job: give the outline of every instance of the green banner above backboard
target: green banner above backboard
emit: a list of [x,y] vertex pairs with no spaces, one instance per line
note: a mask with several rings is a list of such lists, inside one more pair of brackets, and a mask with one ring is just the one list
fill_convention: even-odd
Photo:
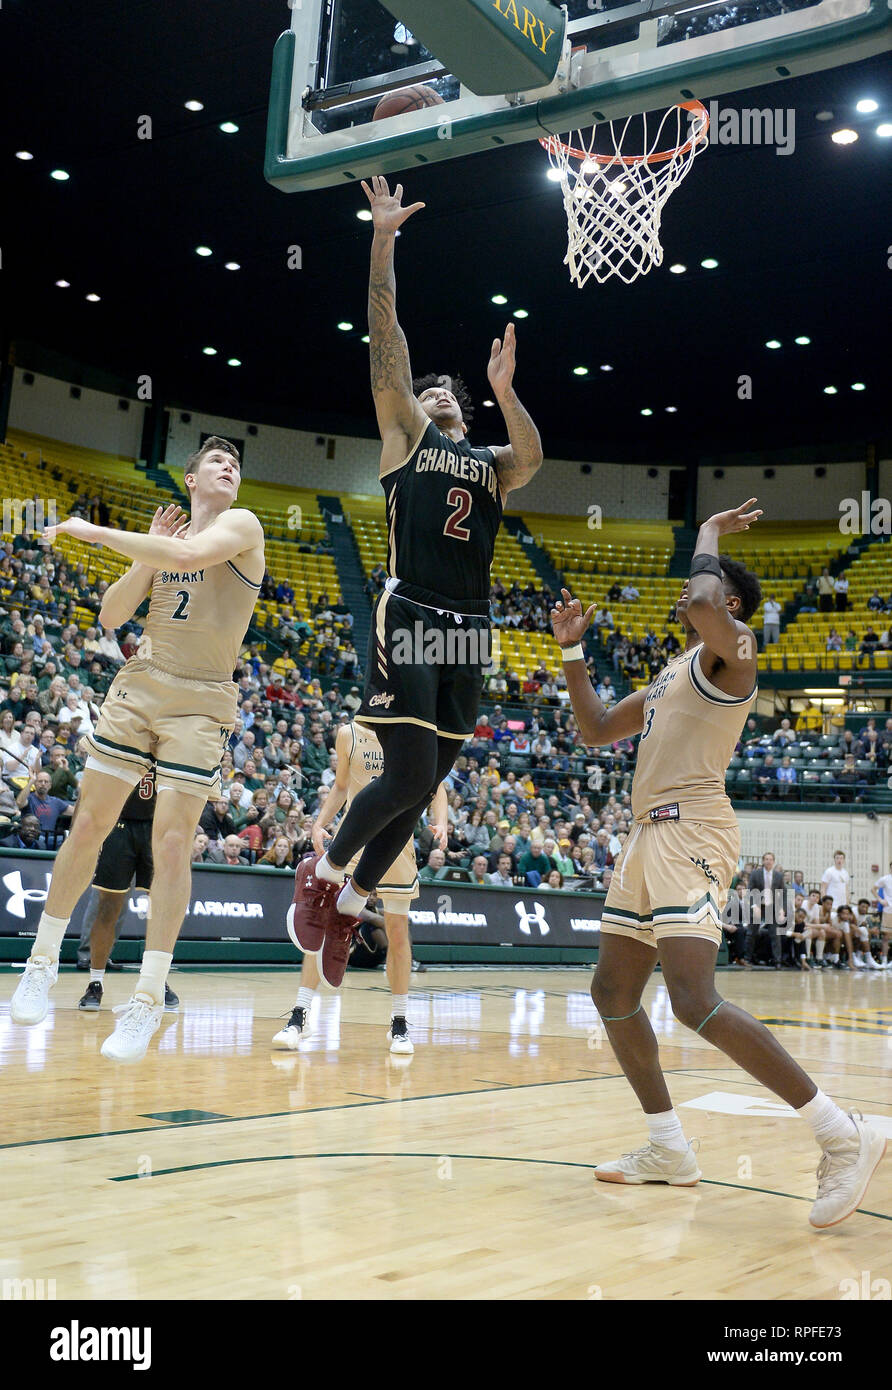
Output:
[[546,0],[449,0],[382,0],[388,10],[408,28],[473,94],[486,95],[525,91],[552,83],[560,61],[567,19],[565,12]]

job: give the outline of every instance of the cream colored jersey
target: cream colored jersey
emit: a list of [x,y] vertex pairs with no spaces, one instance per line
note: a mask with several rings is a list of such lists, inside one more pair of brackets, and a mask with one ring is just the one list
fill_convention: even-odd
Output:
[[350,727],[351,737],[349,761],[348,789],[346,806],[348,809],[355,795],[384,772],[384,755],[380,744],[370,727],[352,723]]
[[152,665],[183,678],[213,681],[229,681],[237,664],[241,645],[255,608],[260,586],[233,561],[226,561],[211,567],[180,571],[156,570],[152,585],[149,611],[139,652]]
[[656,808],[677,805],[680,818],[732,825],[736,819],[725,789],[725,774],[758,688],[745,697],[734,697],[723,692],[705,678],[700,665],[701,644],[670,662],[647,690],[644,708],[644,724],[639,743],[631,793],[633,814],[637,821],[649,820]]

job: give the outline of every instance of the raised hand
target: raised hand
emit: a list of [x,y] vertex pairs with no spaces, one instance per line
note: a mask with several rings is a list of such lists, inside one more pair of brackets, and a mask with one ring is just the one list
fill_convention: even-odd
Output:
[[567,589],[561,588],[563,601],[557,601],[550,614],[551,626],[556,640],[561,647],[572,646],[581,641],[590,624],[595,608],[594,603],[583,614],[581,602],[573,597]]
[[498,396],[509,389],[512,383],[516,364],[516,336],[514,323],[509,323],[505,331],[504,340],[494,339],[487,369],[487,375],[494,392]]
[[751,512],[747,511],[757,500],[754,496],[739,507],[713,515],[706,524],[717,528],[720,535],[747,530],[751,524],[758,520],[763,514],[761,508]]
[[362,186],[370,202],[375,231],[392,233],[399,229],[405,221],[417,211],[427,206],[421,201],[403,208],[401,201],[403,193],[403,184],[398,184],[392,196],[387,181],[382,177],[376,176],[371,179],[371,186],[362,180]]
[[155,512],[147,534],[174,537],[184,534],[190,524],[188,516],[178,504],[172,503],[165,508],[158,507]]
[[101,528],[79,517],[70,517],[55,526],[46,526],[40,536],[40,542],[45,545],[50,546],[60,534],[66,534],[88,543],[97,544],[101,543]]

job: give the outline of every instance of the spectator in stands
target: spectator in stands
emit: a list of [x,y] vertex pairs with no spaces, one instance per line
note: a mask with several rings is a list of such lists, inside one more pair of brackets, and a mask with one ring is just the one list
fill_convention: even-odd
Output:
[[486,714],[480,714],[473,736],[475,742],[487,743],[492,741],[494,736],[494,730]]
[[639,590],[634,585],[631,581],[627,581],[621,592],[621,600],[624,602],[636,602],[640,596]]
[[294,591],[288,580],[282,580],[278,585],[275,592],[275,599],[277,603],[290,606],[294,603]]
[[601,607],[596,612],[593,618],[593,626],[596,630],[596,635],[600,635],[600,628],[614,629],[615,625],[612,614],[606,607]]
[[798,602],[797,614],[810,614],[818,611],[817,606],[817,589],[814,580],[808,580]]
[[518,867],[520,874],[529,886],[537,887],[550,870],[555,867],[552,860],[548,857],[540,840],[533,839],[525,853],[521,856]]
[[609,674],[605,674],[597,688],[596,693],[606,708],[609,708],[616,703],[616,692]]
[[798,777],[797,769],[793,765],[789,755],[784,755],[781,765],[777,769],[776,775],[778,784],[777,793],[780,798],[788,796],[793,786],[797,783]]
[[442,849],[433,849],[428,856],[427,863],[420,871],[418,876],[420,880],[427,881],[431,880],[437,877],[438,873],[445,867],[446,857]]
[[832,627],[826,641],[826,648],[827,652],[834,651],[838,652],[842,650],[842,637],[835,628]]
[[772,754],[767,753],[761,767],[756,769],[754,780],[754,795],[755,799],[771,800],[777,795],[778,791],[777,765]]
[[842,612],[846,611],[848,607],[848,595],[849,581],[844,573],[838,576],[834,583],[835,605],[837,611]]
[[49,772],[41,770],[22,790],[16,798],[16,803],[22,812],[35,816],[39,824],[44,848],[52,848],[55,844],[56,832],[59,822],[70,818],[74,809],[73,804],[51,794],[51,778]]
[[512,864],[510,855],[501,852],[498,857],[496,870],[488,874],[488,881],[495,886],[513,887]]
[[824,567],[817,584],[819,604],[819,611],[824,612],[829,612],[833,610],[835,588],[834,581],[828,568]]
[[41,824],[35,815],[27,814],[21,817],[18,827],[12,830],[0,843],[3,847],[18,850],[28,850],[41,848]]
[[284,834],[276,837],[271,848],[257,859],[256,864],[281,869],[294,870],[298,857],[293,842]]
[[763,607],[763,647],[778,642],[780,631],[781,606],[772,595],[765,599]]
[[869,656],[871,668],[874,665],[873,656],[879,644],[879,636],[872,625],[869,625],[863,634],[861,646],[859,650],[859,657]]
[[472,860],[470,872],[471,872],[471,881],[474,885],[481,886],[487,886],[489,882],[489,876],[487,870],[486,856],[483,854],[477,854]]
[[772,736],[772,742],[784,747],[788,744],[796,742],[796,735],[792,728],[790,719],[785,717],[781,721],[779,726]]
[[66,800],[73,800],[77,793],[78,782],[69,764],[65,749],[59,745],[55,745],[50,749],[47,770],[50,777],[50,792],[52,796]]
[[221,797],[214,801],[207,803],[199,819],[199,828],[207,834],[211,843],[221,842],[228,836],[235,836],[236,828],[230,813],[230,802],[227,798]]
[[207,835],[203,830],[197,829],[194,835],[191,856],[191,863],[198,863],[208,862],[208,856],[209,840]]
[[611,603],[619,601],[621,597],[622,590],[618,581],[614,580],[607,592],[607,602]]
[[246,867],[249,862],[249,852],[247,846],[234,833],[225,837],[222,844],[211,842],[208,847],[208,861],[230,867]]
[[867,609],[874,612],[882,612],[884,608],[884,602],[877,588],[875,588],[872,594],[867,601]]

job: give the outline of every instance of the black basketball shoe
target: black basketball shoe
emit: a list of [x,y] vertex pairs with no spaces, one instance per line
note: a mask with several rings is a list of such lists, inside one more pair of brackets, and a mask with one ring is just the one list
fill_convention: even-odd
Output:
[[82,1011],[98,1011],[101,1006],[103,991],[102,984],[98,981],[90,981],[84,994],[78,1004],[78,1009]]

